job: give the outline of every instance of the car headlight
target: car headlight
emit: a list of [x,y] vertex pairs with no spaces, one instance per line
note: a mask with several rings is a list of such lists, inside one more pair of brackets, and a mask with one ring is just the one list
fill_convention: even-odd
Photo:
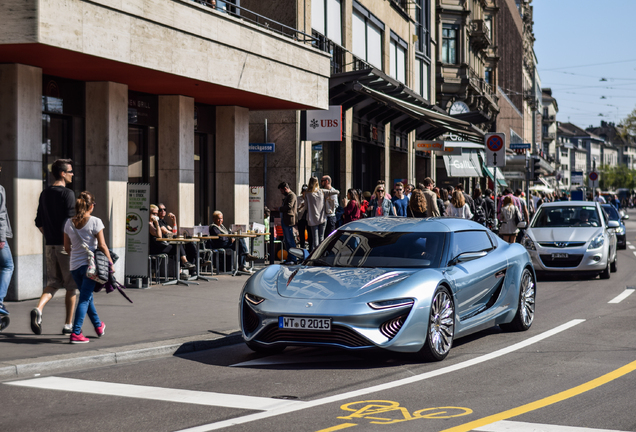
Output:
[[411,306],[414,304],[414,300],[409,298],[404,298],[400,299],[395,299],[383,301],[373,302],[369,302],[368,305],[373,309],[379,310],[383,309],[394,308],[398,308],[407,306]]
[[604,238],[603,234],[599,234],[598,236],[592,239],[588,247],[588,250],[593,249],[597,249],[603,246],[604,242]]
[[623,226],[619,226],[619,227],[615,229],[615,231],[616,233],[621,235],[625,233],[625,228]]
[[245,299],[250,303],[254,305],[257,305],[263,302],[264,300],[264,298],[262,298],[253,294],[247,293],[245,293]]
[[522,240],[521,244],[529,250],[536,250],[534,243],[530,237],[526,234],[525,234]]

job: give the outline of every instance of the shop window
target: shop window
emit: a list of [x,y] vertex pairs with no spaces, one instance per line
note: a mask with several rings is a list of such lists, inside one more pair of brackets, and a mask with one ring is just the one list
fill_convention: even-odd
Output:
[[454,25],[444,24],[442,30],[442,62],[450,64],[458,64],[457,47],[458,49],[458,34],[459,30],[458,26]]

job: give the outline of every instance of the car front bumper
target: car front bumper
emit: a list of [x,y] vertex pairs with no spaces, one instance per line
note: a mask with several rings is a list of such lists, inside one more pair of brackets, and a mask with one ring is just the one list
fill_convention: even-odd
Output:
[[[574,271],[579,272],[601,272],[607,267],[608,261],[606,248],[600,248],[591,250],[587,250],[583,248],[558,248],[542,247],[538,246],[536,250],[528,250],[536,271],[549,272],[569,272]],[[554,257],[554,254],[567,254],[568,258],[560,258]]]

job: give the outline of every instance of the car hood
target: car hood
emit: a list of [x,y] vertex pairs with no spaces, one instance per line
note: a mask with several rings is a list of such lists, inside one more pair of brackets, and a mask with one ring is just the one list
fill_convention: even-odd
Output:
[[301,267],[292,271],[294,267],[290,269],[286,268],[278,273],[277,287],[278,293],[283,297],[302,299],[328,299],[332,300],[352,298],[376,289],[397,283],[405,279],[420,269],[404,270],[369,268],[344,268],[322,267]]
[[536,242],[586,242],[603,232],[603,227],[561,227],[559,228],[532,228],[528,230]]

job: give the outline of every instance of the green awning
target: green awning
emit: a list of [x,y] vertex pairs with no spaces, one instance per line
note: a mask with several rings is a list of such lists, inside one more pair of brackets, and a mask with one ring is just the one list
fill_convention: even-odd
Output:
[[485,175],[487,175],[490,179],[494,181],[494,171],[496,170],[497,185],[500,186],[507,187],[508,185],[506,181],[505,180],[503,172],[497,167],[492,168],[488,167],[484,164],[482,164],[482,168]]

